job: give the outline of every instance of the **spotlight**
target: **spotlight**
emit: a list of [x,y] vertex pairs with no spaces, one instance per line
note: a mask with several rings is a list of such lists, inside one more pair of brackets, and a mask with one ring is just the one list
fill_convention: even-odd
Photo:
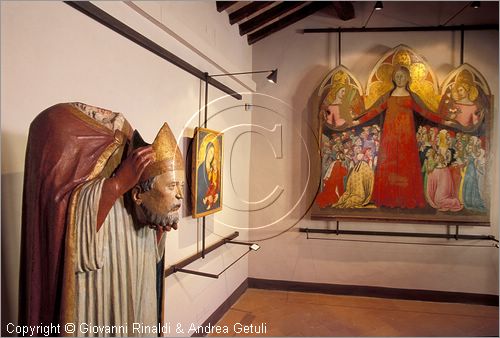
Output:
[[277,83],[277,75],[278,69],[274,69],[271,73],[271,74],[267,76],[267,80],[272,83]]
[[374,9],[375,7],[375,10],[381,10],[383,9],[383,5],[382,1],[376,1],[375,5]]
[[227,73],[208,75],[210,78],[222,76],[237,75],[250,74],[261,73],[265,73],[272,72],[267,76],[267,80],[272,83],[276,84],[277,82],[277,75],[278,69],[270,69],[268,70],[248,71],[247,72]]
[[480,7],[480,1],[474,1],[471,3],[471,7],[472,7],[476,9]]

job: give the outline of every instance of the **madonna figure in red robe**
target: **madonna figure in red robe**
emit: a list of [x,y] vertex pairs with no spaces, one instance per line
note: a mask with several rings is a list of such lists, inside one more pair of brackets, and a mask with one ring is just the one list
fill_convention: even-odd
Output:
[[414,112],[418,113],[425,118],[436,123],[446,124],[450,123],[444,120],[418,103],[412,96],[409,89],[410,74],[408,68],[400,66],[393,74],[393,81],[396,87],[382,103],[366,112],[359,120],[354,122],[355,125],[369,121],[385,111],[385,118],[380,143],[378,164],[375,171],[374,187],[371,200],[378,206],[401,208],[422,208],[426,206],[424,192],[423,179],[420,172],[420,163],[416,138],[416,131],[414,119]]

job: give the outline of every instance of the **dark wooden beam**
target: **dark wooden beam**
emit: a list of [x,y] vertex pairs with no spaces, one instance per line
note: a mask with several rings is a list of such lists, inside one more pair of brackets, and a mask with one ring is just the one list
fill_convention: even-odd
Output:
[[230,7],[236,3],[236,1],[216,1],[216,7],[218,12],[221,12]]
[[251,45],[260,40],[295,23],[320,10],[332,4],[328,1],[314,1],[306,5],[300,9],[257,31],[253,33],[248,35],[248,44]]
[[253,14],[259,10],[268,6],[269,6],[275,2],[272,1],[254,1],[249,4],[233,12],[233,13],[229,14],[229,20],[231,25],[235,24],[236,23]]
[[354,18],[355,18],[355,12],[354,7],[351,1],[334,1],[333,3],[333,7],[335,10],[339,18],[340,19],[344,21],[350,20]]
[[[124,37],[176,66],[185,71],[202,80],[205,80],[205,73],[146,37],[93,4],[87,1],[65,1],[65,3],[91,18],[95,20]],[[230,95],[239,100],[241,100],[242,96],[230,88],[214,79],[209,78],[208,83],[218,89]]]
[[246,21],[239,25],[239,29],[240,35],[244,35],[262,26],[284,14],[285,14],[299,6],[303,5],[306,2],[302,1],[285,1],[281,3],[258,15],[253,18]]

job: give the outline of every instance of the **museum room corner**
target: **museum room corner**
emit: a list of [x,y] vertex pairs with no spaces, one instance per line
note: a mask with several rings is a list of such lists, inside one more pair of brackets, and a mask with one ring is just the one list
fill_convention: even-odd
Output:
[[1,86],[1,328],[2,336],[143,336],[156,337],[243,336],[312,337],[499,336],[500,121],[499,116],[499,1],[1,1]]

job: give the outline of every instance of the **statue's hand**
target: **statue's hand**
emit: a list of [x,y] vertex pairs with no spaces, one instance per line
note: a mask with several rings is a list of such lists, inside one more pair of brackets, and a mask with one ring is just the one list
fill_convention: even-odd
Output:
[[116,200],[126,192],[135,186],[138,182],[145,168],[153,159],[153,151],[151,146],[147,146],[141,148],[135,149],[119,166],[115,176],[105,180],[102,188],[102,192],[97,217],[97,224],[96,229],[98,232],[106,217]]
[[153,161],[154,155],[152,148],[152,146],[145,146],[134,150],[120,165],[113,179],[116,187],[116,191],[120,196],[135,186],[138,182],[145,168]]

